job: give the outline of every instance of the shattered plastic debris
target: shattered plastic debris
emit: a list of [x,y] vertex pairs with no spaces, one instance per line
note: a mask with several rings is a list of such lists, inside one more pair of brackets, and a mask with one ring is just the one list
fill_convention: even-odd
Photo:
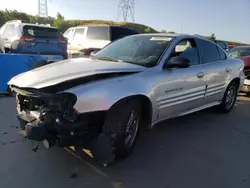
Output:
[[32,145],[33,147],[32,151],[34,152],[38,152],[37,151],[39,147],[39,142],[35,141],[32,141]]
[[115,155],[112,150],[112,140],[103,133],[100,133],[98,137],[93,141],[92,150],[92,154],[95,159],[105,167],[110,163],[114,162],[115,156]]

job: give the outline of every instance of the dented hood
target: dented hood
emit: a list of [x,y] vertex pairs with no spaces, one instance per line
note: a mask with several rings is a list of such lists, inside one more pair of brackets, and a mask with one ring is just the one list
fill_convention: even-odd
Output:
[[146,67],[144,67],[124,62],[113,62],[100,60],[96,59],[82,58],[76,58],[74,59],[70,59],[57,62],[38,68],[32,70],[27,72],[22,73],[12,78],[8,83],[8,85],[12,85],[20,87],[24,87],[35,88],[37,89],[57,84],[62,82],[79,78],[92,75],[106,73],[140,72],[146,69]]

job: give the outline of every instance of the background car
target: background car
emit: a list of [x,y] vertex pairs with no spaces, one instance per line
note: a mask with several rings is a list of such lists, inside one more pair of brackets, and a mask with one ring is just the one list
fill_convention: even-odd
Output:
[[241,91],[247,93],[249,96],[250,92],[250,46],[239,46],[232,49],[228,52],[230,56],[240,59],[244,61],[244,73],[246,77],[246,79],[242,88],[241,87]]
[[116,158],[129,156],[135,146],[139,131],[143,127],[152,128],[158,123],[167,119],[184,115],[210,107],[215,106],[222,112],[228,113],[233,109],[239,88],[244,80],[243,69],[244,65],[242,60],[231,58],[215,43],[209,40],[189,35],[143,34],[127,36],[108,45],[94,55],[89,58],[68,59],[24,73],[13,78],[8,83],[11,89],[17,93],[18,115],[23,130],[28,138],[32,140],[44,141],[47,148],[59,143],[63,146],[88,143],[93,157],[106,162],[114,159],[114,154]]
[[30,54],[38,54],[45,55],[49,57],[52,55],[61,55],[64,59],[67,58],[67,39],[63,37],[63,35],[59,32],[57,28],[51,27],[47,25],[39,25],[35,24],[23,23],[19,20],[13,20],[6,23],[2,26],[0,30],[0,34],[5,42],[5,47],[6,51],[11,53]]
[[68,39],[68,54],[71,58],[74,54],[78,55],[80,54],[85,55],[89,55],[93,51],[99,50],[111,42],[126,36],[133,35],[139,33],[134,29],[120,26],[98,25],[91,25],[87,26],[82,26],[72,27],[65,31],[63,35]]
[[228,51],[229,50],[229,46],[228,43],[221,41],[216,41],[218,40],[215,41],[223,50]]
[[2,37],[0,35],[0,53],[5,53],[4,45],[4,41]]

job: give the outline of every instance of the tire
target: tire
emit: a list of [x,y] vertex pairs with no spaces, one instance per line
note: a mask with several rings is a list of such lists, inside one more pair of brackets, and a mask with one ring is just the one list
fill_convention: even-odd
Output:
[[[103,130],[102,128],[103,133],[113,140],[113,151],[115,154],[116,159],[123,158],[127,157],[132,151],[134,148],[136,144],[137,139],[139,135],[139,129],[142,118],[141,113],[141,108],[140,103],[136,100],[134,99],[130,100],[125,100],[117,104],[108,111],[105,122],[104,121]],[[133,124],[129,126],[129,120],[132,120],[130,119],[134,119],[134,124]]]
[[219,106],[219,110],[224,113],[229,113],[233,108],[235,104],[237,98],[238,92],[239,84],[236,83],[238,82],[232,81],[227,88],[225,92],[223,97],[222,102]]

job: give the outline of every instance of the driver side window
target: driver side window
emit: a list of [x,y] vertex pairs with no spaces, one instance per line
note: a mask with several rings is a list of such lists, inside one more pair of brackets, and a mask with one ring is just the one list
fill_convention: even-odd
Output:
[[179,56],[183,57],[189,60],[191,66],[199,64],[199,56],[197,46],[194,40],[195,39],[185,39],[181,41],[180,41],[175,47],[170,56],[170,58],[174,57]]

